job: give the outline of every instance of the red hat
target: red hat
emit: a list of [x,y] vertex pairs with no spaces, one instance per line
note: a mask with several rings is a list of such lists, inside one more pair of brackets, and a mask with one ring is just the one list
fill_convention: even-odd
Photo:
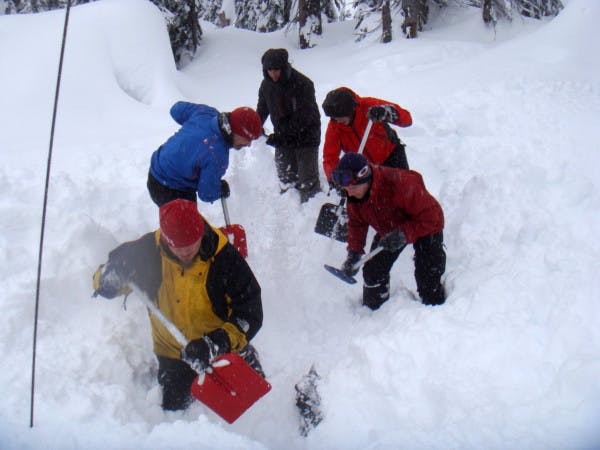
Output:
[[195,203],[184,199],[176,199],[160,207],[159,212],[161,235],[165,242],[171,246],[177,248],[186,247],[193,244],[201,238],[204,232],[204,221],[198,211]]
[[253,140],[258,138],[262,135],[263,131],[262,123],[260,118],[256,111],[248,107],[238,107],[230,113],[230,125],[233,133],[248,139]]

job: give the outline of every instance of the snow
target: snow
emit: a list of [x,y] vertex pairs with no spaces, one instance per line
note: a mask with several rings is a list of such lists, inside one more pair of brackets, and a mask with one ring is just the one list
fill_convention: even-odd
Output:
[[[556,19],[539,21],[519,18],[491,29],[482,24],[479,10],[453,7],[443,17],[432,10],[431,27],[414,40],[402,40],[396,22],[394,42],[383,46],[375,35],[354,43],[352,23],[324,24],[325,33],[311,50],[298,50],[296,32],[261,34],[203,24],[204,37],[195,61],[181,72],[175,70],[162,17],[154,6],[142,0],[104,0],[71,9],[52,160],[44,244],[37,341],[34,428],[29,428],[32,346],[37,263],[50,128],[64,12],[0,17],[1,152],[0,241],[3,325],[0,329],[0,386],[0,445],[3,449],[76,448],[316,449],[589,448],[600,447],[600,289],[597,280],[600,267],[600,188],[596,171],[600,166],[600,60],[597,53],[599,2],[570,0]],[[113,247],[157,227],[157,212],[145,189],[150,154],[178,128],[167,112],[172,102],[182,99],[206,103],[226,112],[240,105],[255,106],[261,76],[260,56],[268,48],[287,47],[294,66],[314,80],[319,104],[330,89],[346,84],[359,93],[395,101],[413,113],[414,126],[399,130],[411,164],[445,208],[448,263],[445,282],[449,295],[444,307],[426,307],[415,301],[411,248],[403,252],[392,272],[392,299],[374,313],[360,306],[361,285],[346,285],[323,270],[323,263],[339,265],[345,256],[344,245],[312,232],[321,205],[338,199],[323,192],[303,206],[295,192],[279,195],[272,149],[262,141],[232,154],[227,177],[233,192],[228,202],[232,222],[243,224],[248,234],[249,261],[263,289],[264,324],[254,341],[273,390],[230,426],[197,402],[185,412],[162,412],[147,314],[134,294],[125,303],[91,298],[91,276]],[[324,421],[304,439],[299,435],[294,386],[313,364],[318,371]],[[223,225],[220,203],[198,205],[212,224]]]

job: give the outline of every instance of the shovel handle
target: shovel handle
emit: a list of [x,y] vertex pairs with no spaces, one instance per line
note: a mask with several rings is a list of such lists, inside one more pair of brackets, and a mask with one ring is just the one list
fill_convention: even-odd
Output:
[[379,246],[359,260],[358,262],[353,265],[353,269],[356,270],[358,269],[375,256],[379,253],[384,250],[384,248]]
[[227,227],[228,226],[230,225],[230,222],[228,210],[225,197],[221,196],[221,203],[225,221]]
[[188,341],[181,331],[171,322],[143,292],[141,292],[136,288],[138,296],[145,305],[151,312],[167,329],[180,345],[184,347],[188,344]]
[[357,151],[360,155],[363,151],[372,126],[373,122],[370,118],[369,120],[366,127],[359,147]]
[[[356,280],[353,276],[349,275],[341,269],[336,268],[332,266],[325,264],[324,267],[326,270],[338,278],[350,284],[355,284]],[[353,265],[353,269],[357,270],[369,260],[379,253],[385,249],[382,247],[376,247],[376,248]]]

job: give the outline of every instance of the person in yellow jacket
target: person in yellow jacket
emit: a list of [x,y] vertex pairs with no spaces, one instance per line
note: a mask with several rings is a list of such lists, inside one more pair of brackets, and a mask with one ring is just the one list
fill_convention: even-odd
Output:
[[159,207],[160,228],[134,241],[124,243],[109,253],[108,261],[97,270],[94,276],[94,294],[110,299],[129,291],[132,284],[142,291],[183,334],[189,343],[183,348],[160,322],[151,315],[153,348],[159,362],[158,379],[163,391],[162,407],[166,410],[184,409],[191,403],[190,386],[199,371],[206,369],[214,358],[227,352],[238,352],[260,375],[264,376],[256,351],[249,343],[261,327],[263,316],[260,286],[246,261],[230,243],[221,231],[207,223],[197,210],[195,203],[184,199],[177,199]]

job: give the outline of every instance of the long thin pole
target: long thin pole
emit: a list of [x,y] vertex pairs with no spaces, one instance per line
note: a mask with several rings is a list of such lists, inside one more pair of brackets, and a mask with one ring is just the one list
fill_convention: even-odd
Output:
[[31,381],[30,425],[33,428],[34,420],[34,404],[35,382],[36,347],[37,339],[37,330],[39,306],[41,273],[46,216],[49,184],[53,146],[59,94],[67,33],[69,14],[70,12],[71,0],[67,0],[59,64],[55,93],[53,112],[51,127],[47,165],[41,227],[39,245],[37,275],[35,305],[33,343]]

